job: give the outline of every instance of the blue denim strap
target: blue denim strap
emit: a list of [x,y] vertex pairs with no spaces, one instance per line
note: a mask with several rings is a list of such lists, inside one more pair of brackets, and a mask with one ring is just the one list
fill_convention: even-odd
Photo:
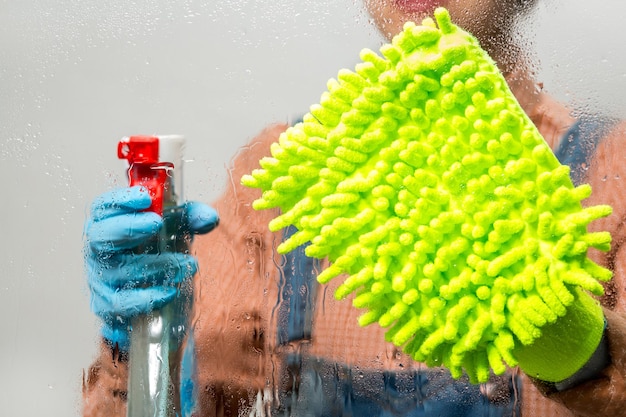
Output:
[[584,180],[586,171],[589,167],[590,162],[596,149],[599,144],[609,131],[615,125],[616,120],[607,117],[593,116],[581,116],[570,128],[565,134],[558,147],[555,151],[555,155],[561,163],[570,167],[571,171],[571,177],[575,185],[579,185]]
[[[278,310],[278,344],[286,344],[298,340],[305,340],[311,338],[313,311],[317,286],[316,278],[320,270],[320,260],[306,256],[305,251],[305,244],[284,256],[284,263],[281,269],[281,280],[280,284],[281,300]],[[295,227],[291,226],[287,229],[284,240],[297,231]]]
[[195,356],[195,341],[193,331],[190,331],[187,339],[181,362],[180,377],[180,391],[181,417],[191,417],[196,412],[197,386],[197,362]]

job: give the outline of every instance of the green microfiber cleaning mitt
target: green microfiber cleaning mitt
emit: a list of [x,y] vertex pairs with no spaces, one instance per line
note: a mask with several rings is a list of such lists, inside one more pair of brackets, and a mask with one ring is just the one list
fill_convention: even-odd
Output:
[[[592,193],[588,185],[573,187],[567,166],[561,165],[513,96],[493,61],[480,47],[476,39],[453,24],[446,9],[435,11],[436,22],[428,18],[419,25],[407,22],[403,31],[377,53],[364,49],[354,71],[342,70],[302,121],[286,130],[257,169],[242,178],[243,185],[263,189],[262,197],[253,203],[254,209],[280,208],[282,213],[268,225],[273,232],[294,224],[298,231],[277,248],[283,254],[307,242],[306,255],[319,258],[328,257],[332,264],[317,277],[322,284],[344,273],[347,277],[334,294],[340,299],[355,292],[354,306],[367,310],[358,321],[363,326],[376,322],[386,329],[386,338],[428,366],[446,366],[456,378],[465,370],[475,383],[488,380],[490,369],[499,374],[519,363],[534,376],[549,381],[559,381],[572,375],[592,354],[602,336],[603,318],[599,305],[586,293],[601,294],[604,288],[597,280],[609,280],[612,273],[586,258],[589,246],[608,251],[611,238],[607,232],[587,233],[587,224],[612,212],[609,206],[582,207],[580,202]],[[581,342],[554,353],[549,339],[555,325]],[[559,353],[564,357],[547,364],[536,358]]]

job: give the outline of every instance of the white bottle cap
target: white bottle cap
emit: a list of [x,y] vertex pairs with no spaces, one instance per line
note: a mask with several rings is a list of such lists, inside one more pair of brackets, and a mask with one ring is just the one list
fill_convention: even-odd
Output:
[[173,185],[173,191],[177,204],[181,204],[183,201],[183,158],[185,139],[183,135],[157,135],[159,142],[159,158],[160,162],[171,162],[174,166],[172,175],[174,180]]

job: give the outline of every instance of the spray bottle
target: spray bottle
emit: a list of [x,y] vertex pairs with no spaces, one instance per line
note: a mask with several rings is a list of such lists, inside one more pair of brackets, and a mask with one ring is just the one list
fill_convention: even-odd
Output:
[[[162,308],[137,317],[131,323],[132,327],[129,357],[129,371],[127,417],[172,417],[180,415],[179,372],[182,342],[188,326],[188,319],[192,296],[192,288],[181,288],[179,297]],[[138,253],[186,252],[189,248],[190,237],[185,226],[184,211],[182,207],[182,153],[184,137],[176,135],[162,136],[133,136],[123,138],[118,144],[118,158],[128,160],[128,174],[130,186],[141,185],[147,188],[152,200],[150,210],[162,215],[164,223],[159,235],[138,249]]]

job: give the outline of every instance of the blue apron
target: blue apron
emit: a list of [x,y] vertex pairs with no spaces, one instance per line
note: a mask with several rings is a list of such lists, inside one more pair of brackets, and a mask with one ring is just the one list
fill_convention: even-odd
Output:
[[[445,368],[412,370],[396,372],[389,371],[367,372],[322,358],[312,357],[297,351],[284,357],[289,375],[290,386],[280,393],[280,400],[271,412],[273,416],[333,417],[338,416],[371,417],[496,417],[519,416],[522,396],[520,377],[508,374],[492,378],[487,384],[473,385],[464,377],[454,380]],[[316,277],[320,270],[320,261],[306,256],[302,246],[286,255],[281,269],[277,340],[280,346],[310,340],[312,333],[312,321],[317,287]],[[608,118],[580,118],[565,134],[555,154],[562,163],[570,166],[572,180],[577,186],[583,180],[591,158],[598,144],[615,122]],[[192,416],[197,396],[196,363],[193,353],[193,337],[191,336],[181,366],[182,416]],[[292,226],[286,233],[286,238],[296,231]]]

